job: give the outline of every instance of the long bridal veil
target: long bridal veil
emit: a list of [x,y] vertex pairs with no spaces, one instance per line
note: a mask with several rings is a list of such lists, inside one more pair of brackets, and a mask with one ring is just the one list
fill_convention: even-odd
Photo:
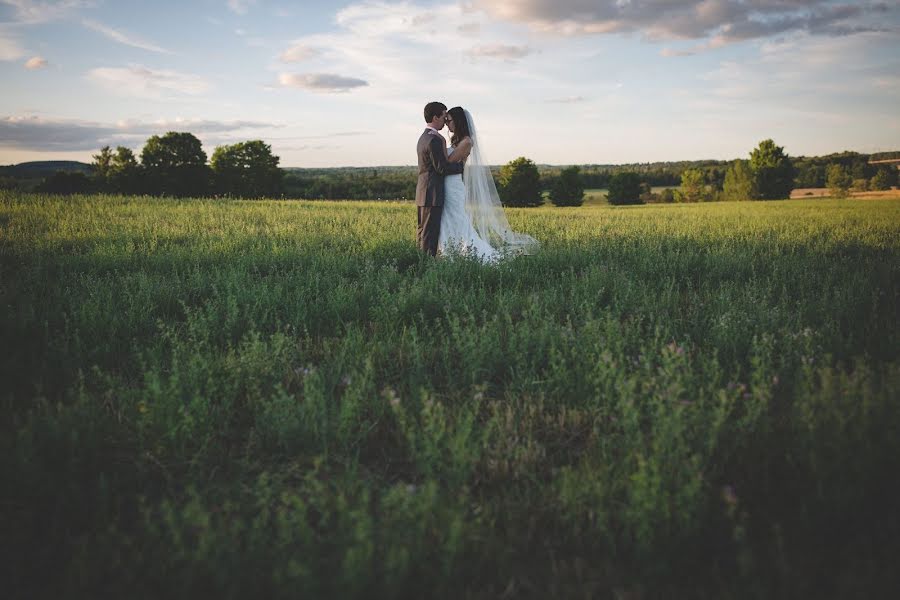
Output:
[[478,234],[495,248],[504,253],[514,254],[518,253],[533,254],[539,249],[539,242],[534,238],[526,234],[514,232],[511,228],[502,206],[489,166],[485,159],[481,141],[478,137],[472,115],[465,110],[473,146],[464,168],[463,178],[465,185],[465,207]]

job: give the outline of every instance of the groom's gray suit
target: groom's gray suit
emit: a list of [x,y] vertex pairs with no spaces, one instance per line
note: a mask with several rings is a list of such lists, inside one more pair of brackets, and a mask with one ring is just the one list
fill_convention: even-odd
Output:
[[416,191],[416,203],[418,211],[417,241],[419,248],[433,256],[436,255],[440,230],[440,224],[445,195],[444,188],[444,176],[463,173],[463,163],[449,163],[446,157],[444,138],[435,130],[425,129],[417,142],[418,166],[418,177]]

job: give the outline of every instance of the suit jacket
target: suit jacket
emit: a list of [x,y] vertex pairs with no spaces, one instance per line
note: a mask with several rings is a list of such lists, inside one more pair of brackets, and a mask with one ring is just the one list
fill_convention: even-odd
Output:
[[445,141],[441,135],[433,133],[431,129],[426,129],[420,137],[417,144],[418,164],[418,177],[416,191],[416,205],[424,207],[443,206],[445,194],[444,189],[444,176],[454,174],[461,174],[464,167],[463,163],[452,163],[447,161],[445,150]]

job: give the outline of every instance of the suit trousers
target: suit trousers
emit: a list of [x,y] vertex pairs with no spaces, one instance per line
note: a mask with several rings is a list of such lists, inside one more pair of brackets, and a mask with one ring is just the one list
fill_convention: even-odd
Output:
[[418,206],[418,214],[417,243],[419,248],[432,256],[436,255],[438,247],[441,219],[443,206]]

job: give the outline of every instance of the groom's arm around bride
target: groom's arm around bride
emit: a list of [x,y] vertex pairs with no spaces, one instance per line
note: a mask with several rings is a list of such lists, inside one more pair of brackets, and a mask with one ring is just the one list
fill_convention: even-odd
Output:
[[436,255],[440,231],[440,223],[444,200],[444,176],[463,172],[463,163],[448,163],[446,152],[446,143],[439,131],[443,128],[446,110],[446,106],[438,102],[432,102],[426,105],[424,112],[426,126],[417,143],[418,167],[418,177],[416,191],[416,202],[418,213],[417,244],[419,248],[433,256]]

